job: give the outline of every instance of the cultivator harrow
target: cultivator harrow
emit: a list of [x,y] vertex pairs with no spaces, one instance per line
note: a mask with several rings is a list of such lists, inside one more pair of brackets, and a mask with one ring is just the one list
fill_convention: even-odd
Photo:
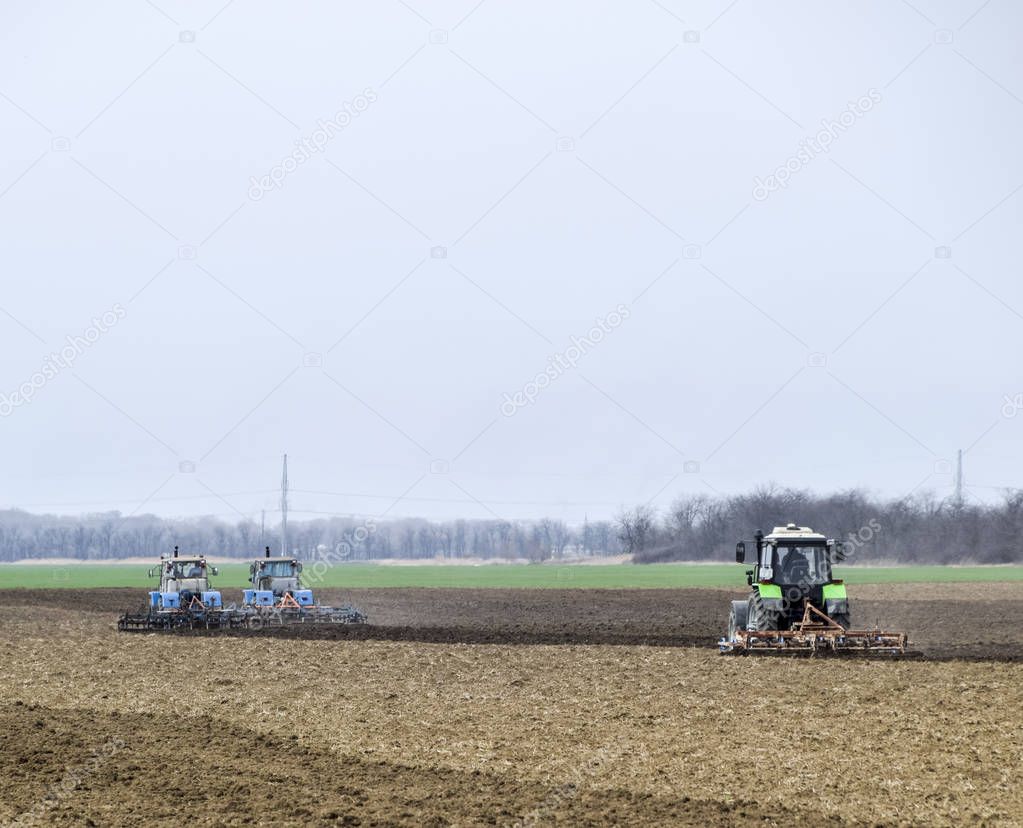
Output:
[[301,606],[287,593],[278,605],[264,607],[236,606],[232,605],[224,608],[209,608],[195,604],[183,609],[152,609],[125,613],[118,619],[118,630],[124,632],[157,632],[181,630],[201,630],[242,629],[259,630],[298,624],[358,624],[367,622],[365,615],[357,609],[347,605],[339,607]]
[[722,654],[846,654],[883,655],[899,656],[906,655],[909,644],[907,634],[903,632],[887,632],[879,629],[867,630],[847,629],[807,601],[801,621],[795,623],[787,630],[736,630],[732,639],[722,638],[718,645]]

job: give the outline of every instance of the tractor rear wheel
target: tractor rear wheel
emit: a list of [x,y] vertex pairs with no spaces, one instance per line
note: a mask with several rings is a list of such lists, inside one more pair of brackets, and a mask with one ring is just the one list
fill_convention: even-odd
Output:
[[748,628],[757,631],[776,631],[779,627],[779,620],[776,613],[767,609],[759,595],[753,595],[749,598],[748,605]]
[[732,601],[729,615],[728,628],[728,641],[733,642],[737,641],[737,634],[740,630],[744,631],[747,629],[748,613],[748,604],[743,601]]

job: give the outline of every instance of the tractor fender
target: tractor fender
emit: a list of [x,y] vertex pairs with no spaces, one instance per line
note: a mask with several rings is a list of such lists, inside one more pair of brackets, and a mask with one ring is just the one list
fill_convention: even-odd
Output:
[[849,616],[849,607],[845,583],[831,583],[825,585],[822,590],[822,598],[825,613],[831,617],[838,615]]
[[784,612],[784,600],[781,587],[775,584],[761,583],[755,585],[753,593],[753,600],[760,608],[762,612],[773,613],[780,617]]
[[847,600],[847,595],[846,588],[844,583],[830,583],[822,586],[822,597],[824,601],[835,600]]

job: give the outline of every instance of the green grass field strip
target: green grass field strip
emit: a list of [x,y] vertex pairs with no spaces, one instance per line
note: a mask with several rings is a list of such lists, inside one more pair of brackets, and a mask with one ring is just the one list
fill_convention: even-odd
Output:
[[[735,564],[575,565],[427,565],[393,566],[359,563],[338,565],[326,571],[321,581],[307,570],[308,586],[367,588],[665,588],[701,587],[706,588],[744,587],[746,566]],[[0,588],[69,588],[130,587],[145,590],[156,588],[157,578],[148,578],[146,564],[88,564],[60,565],[0,564]],[[1023,581],[1023,566],[914,566],[906,567],[836,567],[836,575],[851,584]],[[247,585],[248,564],[222,564],[213,585],[220,589],[240,589]]]

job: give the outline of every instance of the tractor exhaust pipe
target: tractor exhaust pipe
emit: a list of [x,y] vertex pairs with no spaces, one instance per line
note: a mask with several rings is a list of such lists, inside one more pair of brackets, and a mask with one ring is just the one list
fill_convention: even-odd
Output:
[[270,548],[268,545],[265,549],[265,556],[268,560],[271,556],[271,553]]
[[178,558],[179,554],[179,547],[175,545],[173,556],[174,558]]

